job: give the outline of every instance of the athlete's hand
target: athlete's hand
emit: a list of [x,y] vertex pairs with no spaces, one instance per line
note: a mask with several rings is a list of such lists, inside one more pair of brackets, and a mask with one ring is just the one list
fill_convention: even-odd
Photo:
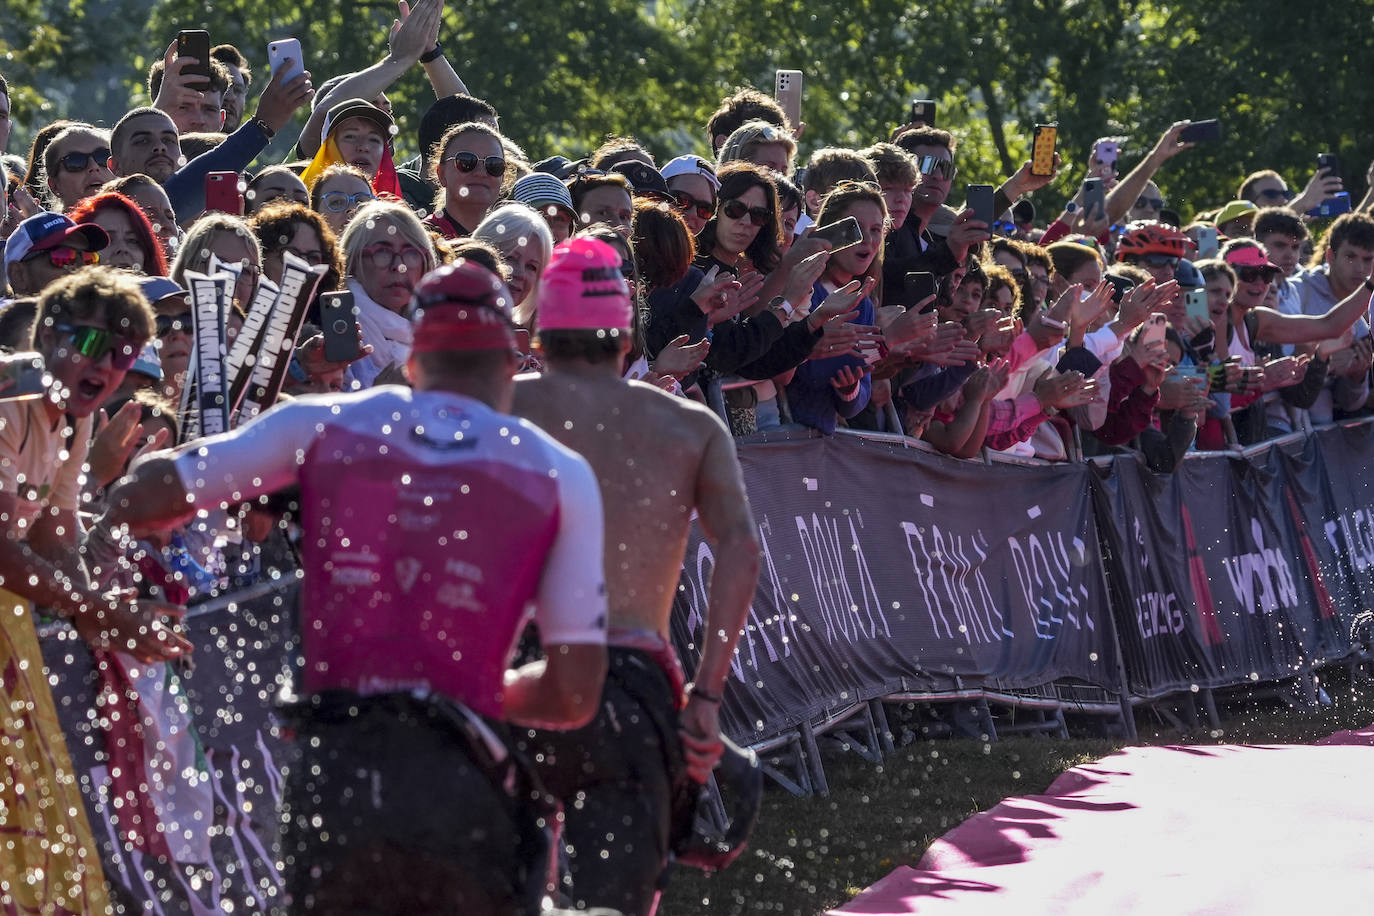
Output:
[[689,700],[681,716],[680,737],[682,741],[689,777],[697,783],[705,783],[723,753],[723,746],[719,731],[719,703],[702,699],[698,696],[689,694]]

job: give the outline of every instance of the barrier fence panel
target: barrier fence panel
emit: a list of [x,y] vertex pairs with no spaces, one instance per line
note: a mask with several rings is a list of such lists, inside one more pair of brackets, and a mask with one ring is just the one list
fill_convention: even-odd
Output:
[[[981,465],[933,455],[892,442],[839,435],[742,444],[739,453],[763,553],[759,585],[732,669],[722,714],[723,729],[735,740],[750,745],[875,697],[996,682],[1002,688],[1031,687],[1067,677],[1116,690],[1118,678],[1086,465]],[[713,559],[709,546],[695,532],[690,541],[674,617],[674,636],[684,660],[696,657]]]

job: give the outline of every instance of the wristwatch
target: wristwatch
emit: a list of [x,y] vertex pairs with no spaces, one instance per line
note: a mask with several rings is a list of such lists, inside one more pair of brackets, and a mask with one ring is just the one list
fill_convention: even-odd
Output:
[[425,64],[429,63],[443,56],[444,52],[441,43],[436,41],[435,47],[422,55],[418,59],[420,63]]
[[783,296],[779,295],[770,300],[768,307],[771,310],[780,310],[783,314],[784,318],[789,318],[795,313],[795,308],[790,305]]

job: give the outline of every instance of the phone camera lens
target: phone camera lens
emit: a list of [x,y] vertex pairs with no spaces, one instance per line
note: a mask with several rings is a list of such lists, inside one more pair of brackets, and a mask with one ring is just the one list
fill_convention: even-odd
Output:
[[347,323],[342,319],[338,319],[334,321],[332,326],[334,333],[342,335],[347,331]]

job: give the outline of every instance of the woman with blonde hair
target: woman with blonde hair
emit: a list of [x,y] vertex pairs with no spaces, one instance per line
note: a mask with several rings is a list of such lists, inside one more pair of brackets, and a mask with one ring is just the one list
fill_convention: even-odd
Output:
[[399,370],[407,360],[413,339],[409,308],[412,291],[421,278],[436,267],[437,256],[431,237],[416,215],[404,204],[376,200],[362,207],[348,225],[340,239],[347,287],[354,294],[354,304],[365,343],[375,348],[369,356],[353,364],[349,371],[364,388],[376,384],[378,375],[389,369]]
[[515,320],[523,327],[532,327],[534,318],[534,302],[533,295],[552,252],[553,242],[551,230],[537,211],[523,203],[509,203],[492,210],[474,229],[472,237],[492,244],[499,252],[511,271],[508,287],[514,298]]

